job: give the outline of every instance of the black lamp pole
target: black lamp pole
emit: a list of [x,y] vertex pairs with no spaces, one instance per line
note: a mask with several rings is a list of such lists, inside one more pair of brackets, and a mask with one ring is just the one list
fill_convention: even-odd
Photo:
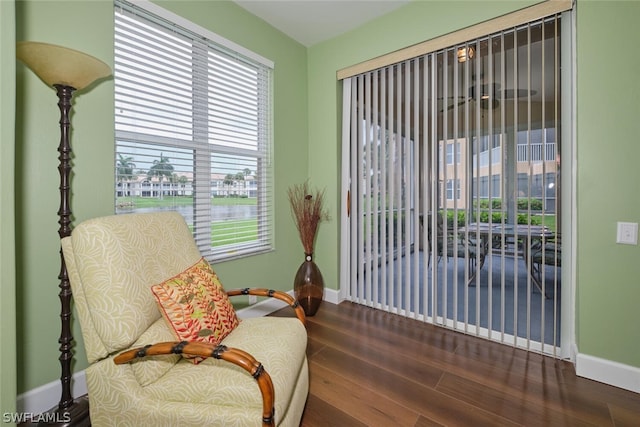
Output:
[[[60,247],[59,297],[61,304],[61,334],[59,340],[60,347],[61,381],[62,390],[58,407],[51,410],[56,415],[53,420],[43,421],[47,425],[61,425],[90,426],[88,398],[84,397],[74,400],[71,390],[72,375],[71,370],[73,339],[71,328],[71,304],[72,294],[64,257]],[[75,88],[70,86],[54,84],[59,100],[58,104],[60,111],[60,142],[58,147],[59,157],[59,164],[58,169],[60,177],[60,206],[58,212],[60,226],[58,232],[60,239],[71,235],[70,182],[70,177],[72,169],[71,160],[72,149],[70,143],[70,114],[72,105],[71,101]]]

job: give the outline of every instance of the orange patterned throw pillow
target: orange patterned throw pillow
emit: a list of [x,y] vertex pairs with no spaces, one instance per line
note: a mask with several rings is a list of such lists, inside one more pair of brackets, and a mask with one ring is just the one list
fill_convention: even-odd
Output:
[[[239,322],[234,309],[216,274],[205,259],[201,258],[197,263],[172,278],[150,287],[158,302],[161,312],[172,328],[179,341],[197,341],[210,343],[217,345],[237,326]],[[201,360],[195,360],[196,364]]]

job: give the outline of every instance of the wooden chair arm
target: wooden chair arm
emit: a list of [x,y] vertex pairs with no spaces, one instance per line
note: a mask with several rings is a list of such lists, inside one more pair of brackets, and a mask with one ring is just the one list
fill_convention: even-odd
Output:
[[306,317],[303,309],[295,298],[285,292],[263,288],[244,288],[242,289],[236,289],[227,291],[227,296],[249,295],[253,295],[267,297],[272,297],[283,301],[295,310],[297,318],[306,326]]
[[270,376],[261,364],[250,354],[242,350],[221,345],[215,346],[209,343],[181,341],[183,342],[163,342],[126,351],[116,356],[113,361],[117,364],[125,364],[135,359],[149,356],[175,354],[185,354],[204,357],[212,357],[216,359],[221,359],[234,364],[244,369],[257,381],[263,400],[262,427],[268,427],[275,426],[274,417],[274,387]]

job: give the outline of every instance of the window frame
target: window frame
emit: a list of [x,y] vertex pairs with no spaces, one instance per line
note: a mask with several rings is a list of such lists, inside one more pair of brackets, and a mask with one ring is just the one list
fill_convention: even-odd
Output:
[[[171,138],[151,135],[152,131],[123,130],[125,119],[119,120],[116,106],[115,195],[116,214],[125,212],[118,212],[118,192],[123,190],[118,175],[118,162],[119,148],[124,144],[139,144],[141,148],[145,144],[177,150],[186,149],[193,151],[191,193],[193,198],[192,215],[186,215],[185,219],[193,231],[195,239],[201,252],[208,260],[218,262],[268,252],[274,250],[273,132],[273,62],[253,52],[148,1],[137,1],[115,0],[114,25],[118,26],[119,13],[130,15],[163,31],[173,30],[192,44],[191,73],[187,78],[193,94],[205,94],[205,97],[191,96],[191,127],[186,138]],[[245,184],[247,191],[256,195],[256,209],[251,211],[257,222],[255,226],[255,237],[244,241],[231,239],[227,244],[215,244],[213,224],[216,216],[212,209],[213,192],[220,189],[213,170],[227,164],[231,165],[233,159],[255,159],[255,169]],[[250,117],[249,125],[254,129],[255,146],[236,144],[232,141],[239,133],[239,127],[230,130],[228,140],[216,133],[224,126],[223,119],[215,120],[221,114],[218,110],[227,107],[213,107],[211,90],[212,65],[218,55],[222,60],[231,58],[237,62],[255,68],[255,94],[256,98],[255,117]],[[196,76],[198,70],[207,70],[208,86],[201,86]],[[118,102],[118,44],[117,37],[114,46],[116,53],[116,105]],[[148,181],[152,197],[156,182],[144,177],[142,181]],[[224,87],[223,77],[221,73],[217,80]],[[239,83],[240,77],[233,76],[234,85]],[[250,80],[247,92],[254,89]],[[132,116],[139,110],[131,109]],[[218,160],[226,157],[230,162]],[[240,102],[248,102],[243,97]]]

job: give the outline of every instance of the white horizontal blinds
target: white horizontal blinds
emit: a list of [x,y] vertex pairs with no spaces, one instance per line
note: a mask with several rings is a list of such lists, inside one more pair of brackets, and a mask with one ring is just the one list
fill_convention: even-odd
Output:
[[220,217],[214,214],[213,225],[214,255],[231,256],[245,252],[268,250],[271,245],[271,234],[273,229],[272,212],[272,195],[270,190],[273,186],[269,145],[271,135],[270,90],[270,70],[264,66],[238,58],[232,54],[210,50],[208,57],[209,84],[208,89],[208,141],[213,152],[211,176],[223,178],[223,193],[217,193],[226,200],[224,204],[235,208],[220,210]]
[[[258,224],[260,220],[267,222],[268,218],[261,218],[256,210],[256,206],[250,199],[258,197],[256,181],[258,166],[255,156],[242,157],[236,154],[228,155],[213,153],[211,157],[211,174],[220,177],[215,183],[212,189],[220,198],[231,199],[234,203],[218,213],[218,217],[224,220],[223,227],[217,227],[214,221],[213,238],[217,245],[224,246],[236,243],[238,247],[240,242],[246,242],[250,245],[254,245],[255,240],[265,239],[265,235],[260,237]],[[249,209],[237,210],[234,206],[242,203],[246,200]]]
[[272,216],[271,131],[271,65],[233,50],[234,45],[150,3],[143,2],[134,4],[117,0],[115,13],[116,162],[122,155],[134,164],[153,164],[155,155],[176,176],[170,179],[169,175],[137,169],[136,180],[148,180],[154,185],[172,180],[188,181],[184,191],[174,194],[182,198],[170,204],[162,193],[156,201],[147,193],[128,191],[129,200],[120,200],[118,193],[116,204],[128,207],[120,212],[158,209],[172,209],[180,211],[192,227],[197,244],[205,256],[218,260],[271,249],[273,226]]
[[561,250],[559,215],[559,159],[557,152],[560,117],[559,88],[559,16],[552,16],[349,78],[352,108],[350,165],[351,219],[351,262],[353,267],[348,299],[519,347],[555,354],[559,345],[559,262]]
[[208,47],[205,40],[193,40],[191,46],[191,61],[194,65],[191,79],[193,87],[190,91],[192,96],[192,103],[194,111],[194,119],[193,124],[194,130],[193,141],[195,146],[196,158],[195,172],[196,176],[195,183],[194,201],[195,217],[193,228],[194,237],[200,250],[207,259],[213,259],[214,241],[212,219],[214,213],[212,204],[218,194],[217,190],[221,185],[221,174],[216,175],[212,174],[212,155],[208,141],[209,137],[208,109],[209,97]]
[[115,66],[116,79],[115,83],[116,131],[132,132],[152,140],[167,138],[163,141],[175,139],[186,141],[192,140],[193,112],[191,98],[191,44],[185,38],[162,29],[121,12],[116,12],[115,43],[116,47]]
[[260,120],[259,109],[259,95],[258,90],[262,84],[257,66],[251,66],[238,61],[223,54],[214,51],[208,53],[209,65],[208,70],[210,74],[209,85],[209,126],[210,143],[218,146],[220,150],[231,149],[243,149],[253,151],[257,150],[259,141],[258,136]]
[[121,9],[116,12],[115,27],[115,116],[116,138],[116,213],[123,213],[157,209],[177,209],[184,215],[190,225],[194,225],[195,153],[190,143],[193,139],[193,107],[191,99],[191,45],[188,39],[174,32],[169,33],[154,23],[143,20]]

